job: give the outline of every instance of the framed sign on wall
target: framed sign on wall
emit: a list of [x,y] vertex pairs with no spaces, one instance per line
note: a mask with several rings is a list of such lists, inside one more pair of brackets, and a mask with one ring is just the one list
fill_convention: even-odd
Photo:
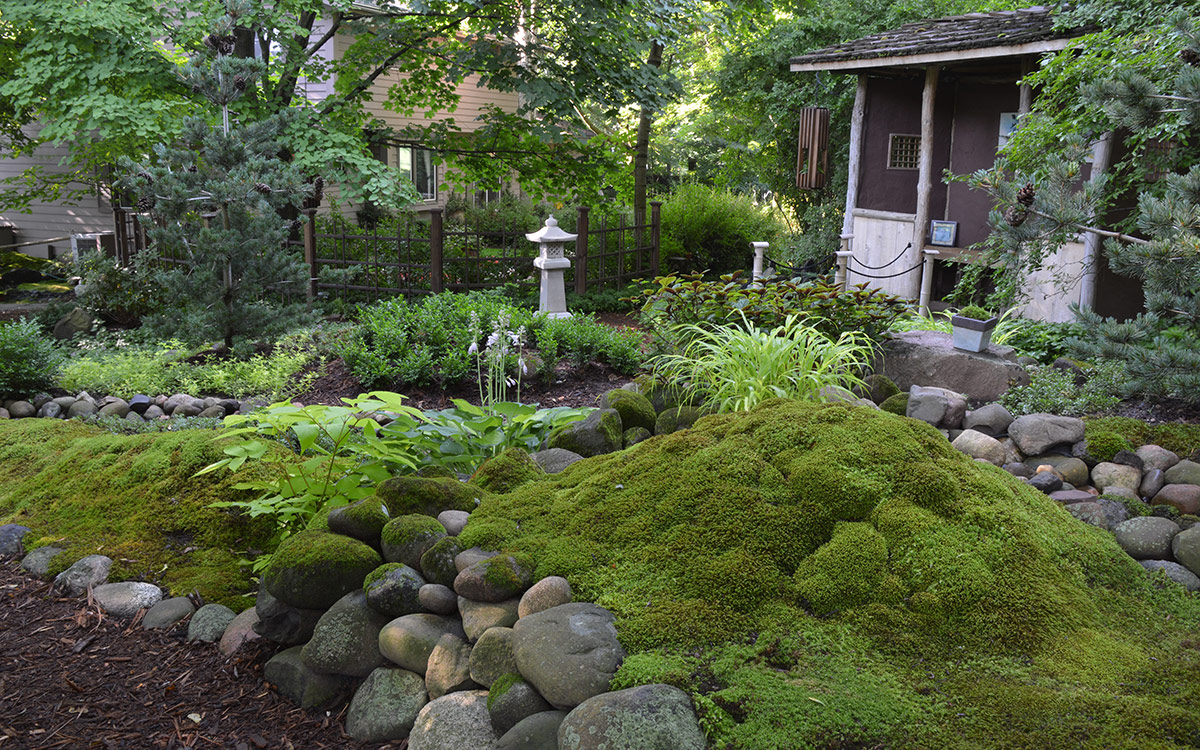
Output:
[[935,246],[954,247],[956,242],[958,221],[932,220],[930,223],[930,244]]

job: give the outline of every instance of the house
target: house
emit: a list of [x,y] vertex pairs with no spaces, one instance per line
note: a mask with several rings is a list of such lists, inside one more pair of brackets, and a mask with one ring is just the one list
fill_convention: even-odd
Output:
[[[851,284],[863,282],[929,307],[954,286],[954,259],[987,236],[991,198],[960,183],[946,184],[942,173],[966,174],[991,166],[1000,147],[1032,104],[1033,91],[1018,82],[1044,54],[1060,51],[1084,30],[1055,30],[1051,11],[1043,6],[1021,10],[972,14],[910,23],[896,29],[794,57],[789,61],[792,72],[852,73],[858,77],[851,126],[848,185],[842,236],[847,279]],[[1103,262],[1099,236],[1090,233],[1062,247],[1027,284],[1029,299],[1020,313],[1029,318],[1056,321],[1073,320],[1068,304],[1075,303],[1106,315],[1125,316],[1135,312],[1141,296],[1128,294],[1131,280],[1114,275]],[[1111,164],[1113,138],[1108,133],[1094,146],[1092,162],[1083,179]],[[1070,279],[1065,291],[1054,279]]]

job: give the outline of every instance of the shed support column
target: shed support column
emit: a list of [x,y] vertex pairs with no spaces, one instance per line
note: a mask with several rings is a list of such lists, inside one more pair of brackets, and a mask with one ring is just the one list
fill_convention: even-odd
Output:
[[858,75],[857,85],[850,130],[848,161],[848,181],[842,233],[843,238],[853,234],[853,211],[856,207],[862,156],[863,134],[867,93],[867,79],[865,75]]
[[[1102,246],[1102,237],[1094,232],[1086,232],[1084,240],[1083,273],[1080,281],[1079,300],[1080,308],[1086,310],[1094,309],[1097,279],[1097,266]],[[1105,173],[1110,165],[1112,153],[1113,134],[1110,130],[1103,135],[1093,148],[1093,161],[1091,175],[1089,180],[1093,181]],[[1102,217],[1096,216],[1091,222],[1096,226]]]
[[[932,64],[926,70],[921,109],[921,130],[916,210],[912,244],[917,258],[922,258],[925,245],[926,230],[930,220],[930,201],[933,175],[932,171],[934,126],[934,107],[940,68]],[[920,284],[919,309],[922,314],[928,315],[932,282],[933,258],[925,255]]]

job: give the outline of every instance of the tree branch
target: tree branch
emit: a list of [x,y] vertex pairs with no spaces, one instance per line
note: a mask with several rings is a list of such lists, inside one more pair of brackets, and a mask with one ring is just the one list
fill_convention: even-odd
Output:
[[1029,213],[1047,219],[1056,223],[1076,229],[1080,231],[1091,233],[1108,238],[1115,239],[1133,244],[1146,245],[1152,244],[1147,240],[1121,233],[1090,226],[1075,222],[1064,222],[1053,216],[1034,209],[1028,208]]

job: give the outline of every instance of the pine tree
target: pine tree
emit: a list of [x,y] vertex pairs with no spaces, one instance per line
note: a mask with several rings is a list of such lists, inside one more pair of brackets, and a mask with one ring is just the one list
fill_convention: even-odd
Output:
[[200,117],[187,120],[177,141],[156,146],[150,164],[125,163],[124,185],[137,196],[138,209],[149,213],[154,225],[147,233],[159,269],[153,277],[165,289],[169,308],[145,321],[156,331],[192,342],[219,340],[227,347],[283,332],[308,317],[304,301],[308,271],[299,253],[284,246],[294,222],[284,218],[313,196],[314,189],[294,167],[281,159],[280,133],[288,112],[253,122],[238,122],[229,105],[244,95],[265,72],[261,61],[233,56],[235,20],[251,9],[247,0],[228,0],[222,17],[179,73],[185,83],[214,105],[214,122]]

